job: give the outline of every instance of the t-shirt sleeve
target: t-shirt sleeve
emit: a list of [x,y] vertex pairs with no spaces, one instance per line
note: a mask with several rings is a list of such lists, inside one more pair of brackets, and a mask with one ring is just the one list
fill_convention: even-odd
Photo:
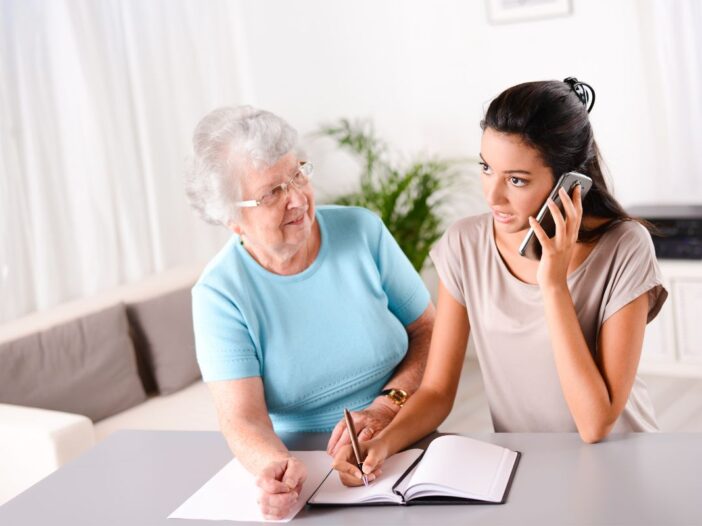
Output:
[[378,248],[378,268],[383,289],[388,297],[388,309],[406,326],[417,320],[430,304],[430,295],[421,278],[407,257],[382,221],[378,220],[381,226],[380,238]]
[[230,380],[261,375],[260,362],[257,355],[244,318],[237,307],[226,294],[209,285],[198,284],[192,289],[193,311],[193,321],[197,359],[204,381]]
[[637,223],[632,223],[616,248],[614,256],[614,264],[611,270],[612,274],[605,299],[605,304],[602,322],[606,321],[611,316],[644,293],[648,293],[649,305],[647,323],[654,319],[666,300],[668,293],[662,283],[662,275],[656,258],[653,244],[649,233],[643,226]]
[[456,223],[449,228],[431,250],[430,255],[442,284],[451,295],[462,305],[466,305],[464,283],[462,278],[463,274],[461,266],[461,242],[460,229]]

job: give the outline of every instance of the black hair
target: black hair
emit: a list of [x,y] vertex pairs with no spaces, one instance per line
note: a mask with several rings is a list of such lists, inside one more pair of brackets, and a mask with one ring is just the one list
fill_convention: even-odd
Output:
[[584,215],[608,220],[596,229],[585,229],[581,223],[578,242],[594,242],[620,221],[637,220],[650,230],[650,225],[629,215],[609,191],[605,181],[599,149],[595,141],[588,114],[594,104],[594,90],[588,85],[570,77],[562,81],[543,81],[523,83],[507,89],[491,102],[485,116],[480,125],[483,130],[490,128],[498,132],[519,135],[525,143],[537,150],[545,164],[553,171],[554,183],[561,174],[571,171],[577,171],[590,177],[594,183],[582,202]]

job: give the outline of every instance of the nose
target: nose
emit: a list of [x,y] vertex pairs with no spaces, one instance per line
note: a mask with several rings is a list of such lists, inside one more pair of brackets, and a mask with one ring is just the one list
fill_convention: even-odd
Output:
[[288,208],[294,208],[306,205],[308,200],[306,195],[301,188],[296,187],[294,184],[289,184],[286,189],[287,205]]
[[506,201],[501,182],[497,177],[483,178],[483,189],[484,197],[488,205],[492,206],[501,204]]

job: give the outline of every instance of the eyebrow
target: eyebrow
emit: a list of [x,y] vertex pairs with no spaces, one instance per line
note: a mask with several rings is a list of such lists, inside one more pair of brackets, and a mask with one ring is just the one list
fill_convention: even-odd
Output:
[[[526,170],[522,170],[516,169],[518,170],[507,170],[503,171],[504,174],[508,174],[512,175],[513,174],[532,175],[532,173]],[[490,166],[484,158],[481,152],[479,154],[481,161],[489,166]]]

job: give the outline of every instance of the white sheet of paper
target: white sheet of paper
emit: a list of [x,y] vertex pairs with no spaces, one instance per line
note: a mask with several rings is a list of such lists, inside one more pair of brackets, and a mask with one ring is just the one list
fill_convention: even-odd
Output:
[[257,502],[259,490],[255,482],[255,477],[247,471],[237,459],[233,459],[217,473],[171,514],[168,518],[210,520],[277,522],[288,522],[301,510],[312,493],[319,485],[331,468],[332,460],[325,451],[293,451],[293,455],[304,463],[307,469],[307,478],[296,506],[286,518],[277,521],[265,520]]

